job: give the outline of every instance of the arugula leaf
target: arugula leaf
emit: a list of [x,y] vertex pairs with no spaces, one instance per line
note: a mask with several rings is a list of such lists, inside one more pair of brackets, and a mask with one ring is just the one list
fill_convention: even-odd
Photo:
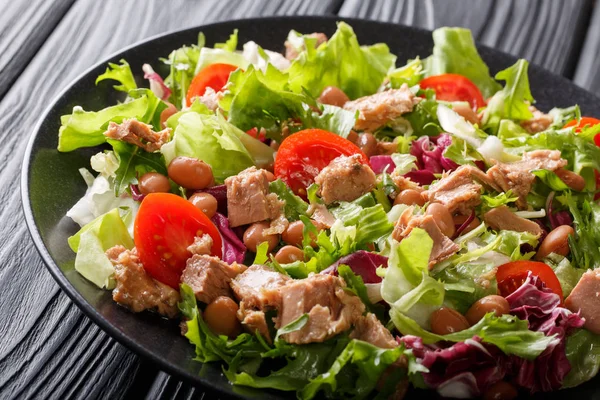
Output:
[[471,80],[481,91],[484,98],[489,98],[500,89],[500,85],[490,77],[488,68],[478,53],[470,30],[463,28],[455,28],[446,27],[437,29],[433,33],[434,46],[432,55],[423,61],[427,77],[447,73],[454,73],[462,75]]
[[117,140],[108,139],[108,142],[112,145],[114,154],[119,162],[119,166],[115,172],[114,186],[115,196],[119,196],[127,191],[130,184],[137,183],[137,177],[142,175],[147,172],[158,172],[166,176],[167,172],[166,165],[162,153],[149,153],[134,145]]
[[308,204],[298,196],[293,193],[289,188],[281,179],[277,179],[269,184],[269,191],[276,194],[280,200],[285,201],[284,210],[284,214],[289,221],[298,221],[301,215],[307,215],[308,208]]
[[117,81],[121,84],[112,86],[117,90],[125,92],[138,88],[129,65],[125,59],[121,59],[119,64],[110,63],[105,72],[105,73],[100,75],[96,80],[96,85],[100,82],[108,79]]

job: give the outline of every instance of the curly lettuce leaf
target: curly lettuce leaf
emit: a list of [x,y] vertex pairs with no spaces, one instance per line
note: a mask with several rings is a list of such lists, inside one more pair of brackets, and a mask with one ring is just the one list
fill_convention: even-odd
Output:
[[391,88],[395,89],[400,88],[404,83],[411,87],[418,84],[422,79],[424,75],[423,64],[418,56],[415,60],[409,60],[406,65],[403,66],[390,71],[387,78],[389,79]]
[[445,27],[437,29],[433,32],[434,47],[432,55],[423,61],[427,77],[447,73],[454,73],[462,75],[471,80],[480,90],[485,98],[489,98],[502,87],[490,76],[488,67],[481,58],[476,48],[470,29]]
[[228,121],[240,129],[246,131],[252,128],[265,128],[268,137],[277,140],[281,140],[281,124],[292,117],[305,114],[303,106],[305,95],[289,92],[287,74],[280,71],[270,63],[264,73],[250,65],[246,71],[238,70],[230,75],[228,89],[218,105],[228,114]]
[[349,133],[353,129],[358,113],[349,111],[342,108],[330,105],[323,105],[320,113],[315,112],[311,109],[305,106],[306,112],[304,115],[299,116],[300,119],[304,128],[316,128],[321,129],[338,134],[340,136],[347,138]]
[[308,204],[301,198],[293,193],[289,187],[280,179],[277,179],[269,184],[269,191],[276,194],[279,199],[285,201],[284,214],[289,221],[295,221],[299,220],[301,215],[307,216]]
[[[356,35],[351,27],[345,22],[338,22],[338,29],[329,40],[315,49],[313,45],[306,45],[304,49],[292,63],[289,69],[290,87],[293,92],[301,93],[305,88],[313,97],[317,97],[326,86],[335,86],[341,89],[352,99],[375,93],[383,81],[388,72],[395,64],[396,57],[391,54],[387,45],[381,43],[370,46],[360,46]],[[305,43],[311,39],[304,36]]]
[[414,335],[422,338],[424,343],[429,344],[442,341],[457,342],[462,342],[475,336],[480,337],[483,342],[495,345],[506,354],[513,354],[528,360],[533,360],[543,352],[549,345],[554,344],[559,340],[553,336],[545,336],[543,332],[536,332],[528,329],[528,321],[506,314],[499,317],[492,313],[488,313],[478,323],[467,329],[446,335],[438,335],[423,329],[412,319],[392,309],[391,312],[392,320],[400,332],[405,335]]
[[100,82],[104,80],[115,80],[121,84],[112,86],[117,90],[127,92],[130,90],[137,89],[137,85],[133,76],[130,66],[125,59],[121,59],[120,64],[110,63],[105,72],[105,73],[97,77],[96,82],[95,80],[96,85]]
[[504,88],[493,96],[489,102],[482,119],[483,125],[486,129],[491,129],[492,132],[496,132],[499,124],[502,119],[516,120],[519,121],[531,119],[533,115],[528,106],[534,102],[530,89],[527,72],[528,68],[528,63],[525,59],[520,59],[512,66],[500,72],[496,75],[496,79],[505,81],[506,83]]

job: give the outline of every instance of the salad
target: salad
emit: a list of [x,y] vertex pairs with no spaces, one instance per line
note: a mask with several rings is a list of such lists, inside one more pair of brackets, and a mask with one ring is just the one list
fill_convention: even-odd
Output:
[[299,398],[402,398],[408,390],[429,389],[444,397],[504,399],[573,387],[593,378],[600,367],[600,209],[598,194],[600,163],[600,120],[582,116],[578,106],[538,111],[529,84],[525,59],[492,76],[478,53],[469,30],[444,27],[433,32],[433,55],[400,63],[384,43],[361,47],[351,26],[341,21],[332,37],[290,31],[283,55],[247,41],[239,51],[237,31],[225,42],[209,47],[200,33],[197,44],[177,48],[153,65],[142,66],[149,88],[139,87],[126,60],[110,65],[95,83],[123,92],[122,102],[95,112],[76,107],[62,118],[57,149],[62,152],[104,145],[90,160],[90,169],[79,170],[89,189],[67,214],[82,228],[67,241],[76,254],[75,269],[95,286],[112,292],[114,301],[134,312],[153,312],[178,321],[199,362],[219,362],[232,385],[292,392]]

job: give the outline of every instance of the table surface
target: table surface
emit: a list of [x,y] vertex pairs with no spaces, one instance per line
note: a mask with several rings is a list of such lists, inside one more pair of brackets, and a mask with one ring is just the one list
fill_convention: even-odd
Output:
[[0,203],[0,292],[3,298],[0,307],[0,398],[118,399],[123,398],[180,399],[214,397],[161,371],[112,339],[87,318],[62,292],[47,271],[35,248],[25,225],[19,191],[19,176],[25,147],[37,119],[55,95],[84,70],[119,49],[156,34],[223,20],[275,15],[333,15],[388,21],[430,29],[445,25],[469,27],[479,42],[524,58],[575,81],[579,85],[599,95],[600,4],[592,0],[421,0],[241,0],[235,1],[217,0],[126,0],[95,1],[91,0],[4,0],[0,21],[0,127]]

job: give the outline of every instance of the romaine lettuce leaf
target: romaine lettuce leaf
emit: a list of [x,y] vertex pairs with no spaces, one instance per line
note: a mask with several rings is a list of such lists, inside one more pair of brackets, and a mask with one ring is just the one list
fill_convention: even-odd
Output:
[[489,98],[502,87],[489,75],[489,69],[479,55],[470,31],[469,29],[445,27],[437,29],[433,32],[434,47],[432,55],[423,61],[427,77],[447,73],[454,73],[462,75],[468,78],[479,88],[482,93],[484,98]]
[[[317,97],[326,86],[335,86],[341,89],[352,99],[375,93],[383,81],[388,72],[395,64],[395,56],[389,52],[387,45],[381,43],[371,46],[360,46],[354,32],[350,26],[344,22],[338,22],[338,28],[334,35],[325,43],[321,44],[318,48],[308,45],[293,62],[289,69],[290,87],[294,92],[299,93],[306,89],[313,97]],[[310,39],[305,37],[305,42]]]
[[112,86],[117,90],[127,92],[130,90],[137,89],[137,85],[136,83],[129,65],[125,59],[121,59],[119,64],[110,63],[105,72],[105,73],[100,75],[96,80],[96,85],[100,82],[104,80],[115,80],[121,84]]
[[118,208],[115,208],[110,211],[98,217],[78,231],[75,235],[69,237],[68,242],[72,250],[77,253],[75,261],[75,268],[80,274],[100,288],[113,289],[115,285],[114,276],[114,268],[111,262],[106,255],[105,251],[114,246],[121,245],[128,249],[133,248],[134,244],[133,240],[123,220],[131,218],[130,212],[126,212],[121,216]]

